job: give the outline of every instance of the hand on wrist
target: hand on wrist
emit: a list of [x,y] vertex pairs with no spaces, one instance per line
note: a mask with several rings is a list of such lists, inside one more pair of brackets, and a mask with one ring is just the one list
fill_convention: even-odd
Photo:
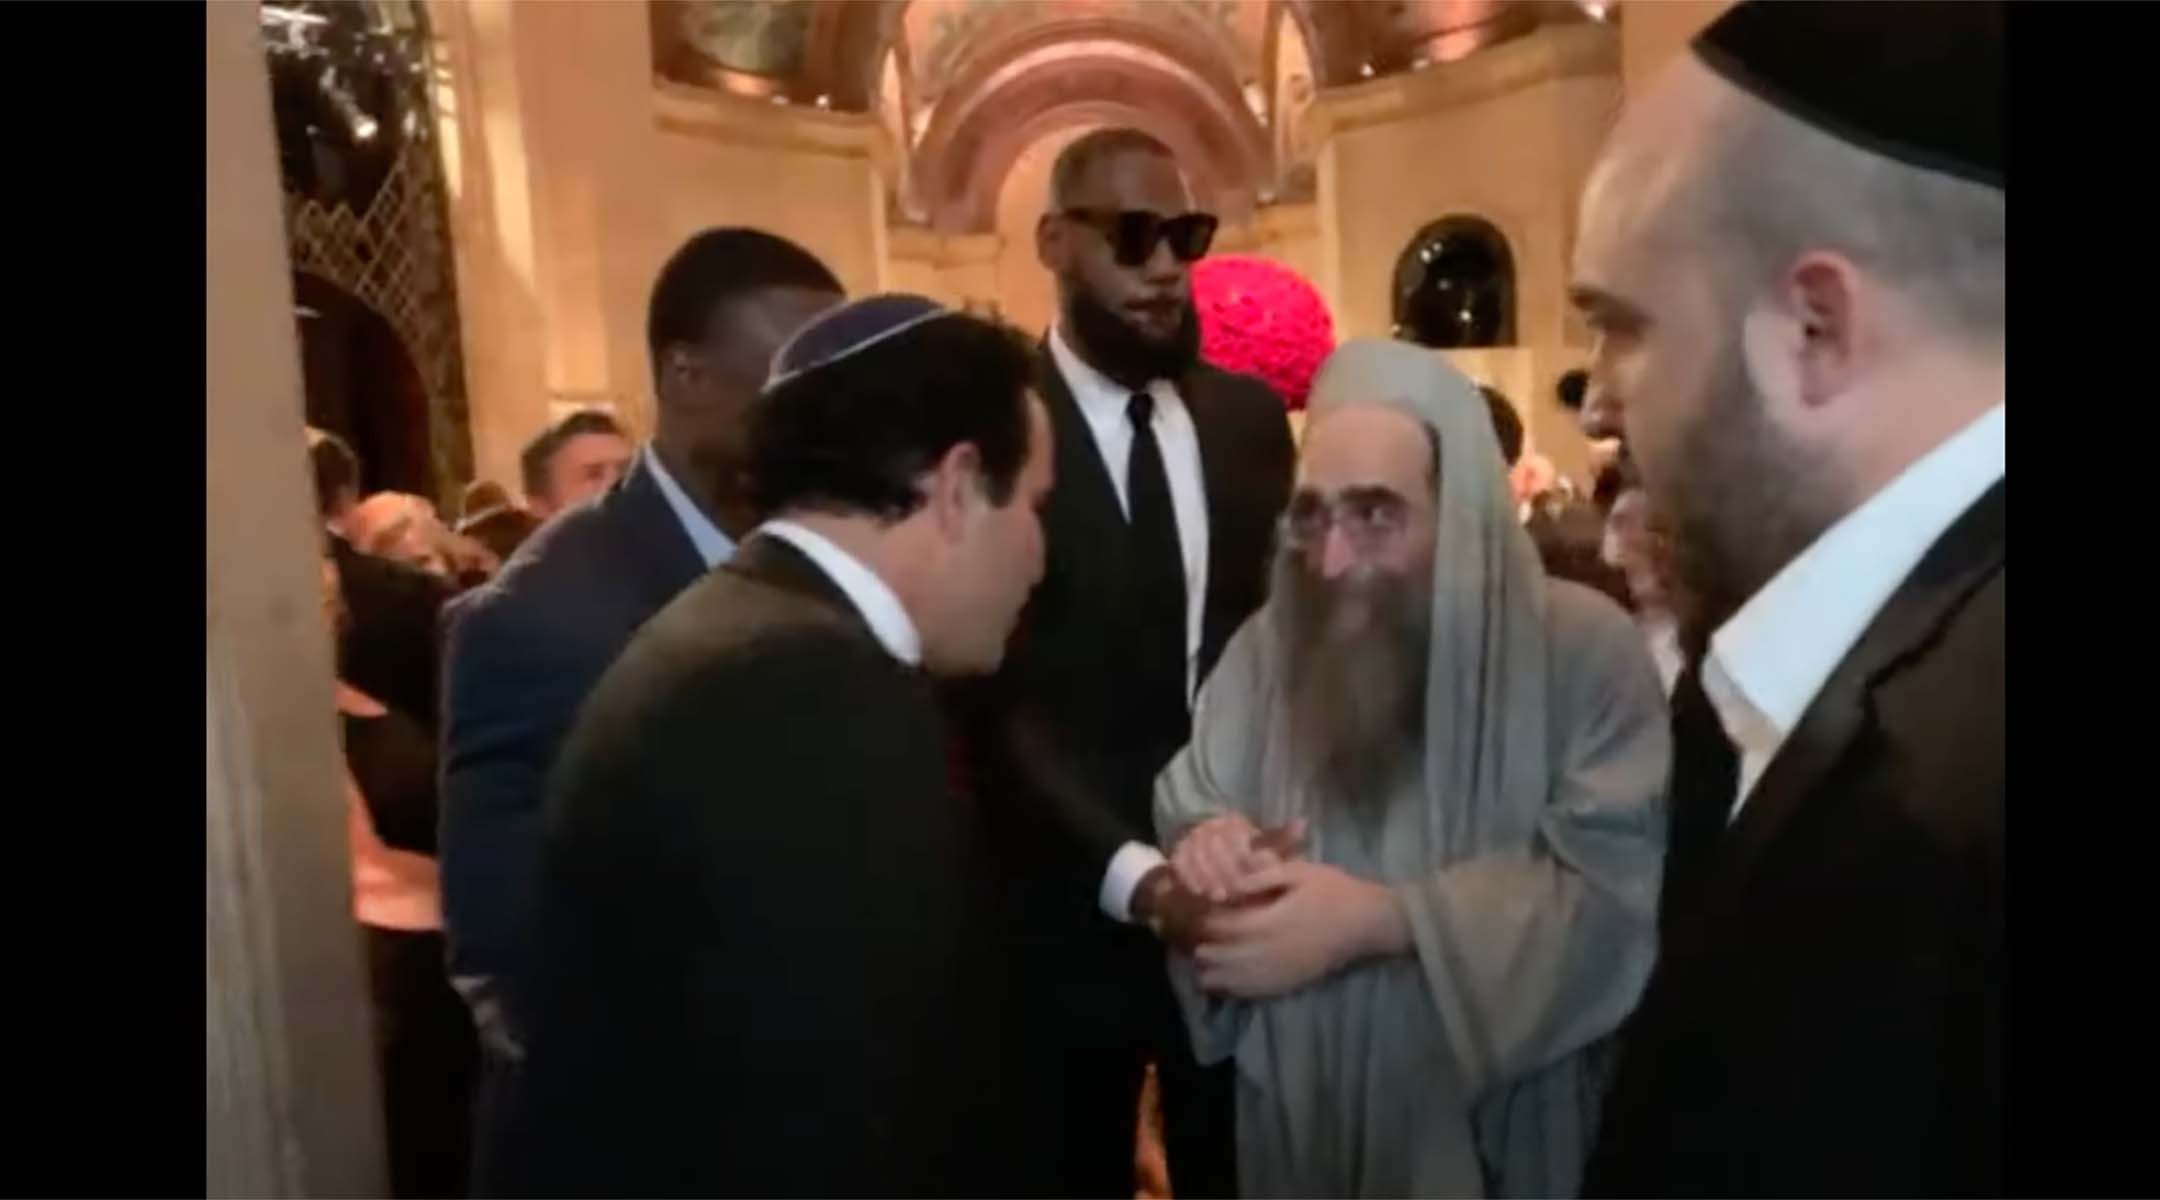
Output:
[[1350,961],[1373,957],[1384,957],[1408,952],[1411,943],[1407,917],[1393,890],[1382,884],[1362,881],[1360,913],[1351,947]]

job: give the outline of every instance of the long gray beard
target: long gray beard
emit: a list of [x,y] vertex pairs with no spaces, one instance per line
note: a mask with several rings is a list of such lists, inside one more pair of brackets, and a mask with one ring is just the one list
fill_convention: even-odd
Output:
[[1430,579],[1376,574],[1327,583],[1307,568],[1299,555],[1286,549],[1276,555],[1272,593],[1277,614],[1275,635],[1283,639],[1289,731],[1294,757],[1323,804],[1339,805],[1364,820],[1378,818],[1397,785],[1417,769],[1424,740],[1424,698],[1430,619]]

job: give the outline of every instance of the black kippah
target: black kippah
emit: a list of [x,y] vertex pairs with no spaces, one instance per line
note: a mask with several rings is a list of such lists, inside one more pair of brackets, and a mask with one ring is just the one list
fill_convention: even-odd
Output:
[[1999,189],[2004,189],[2004,3],[1974,0],[1744,0],[1707,27],[1691,44],[1698,57],[1727,81],[1784,112],[1839,139],[1904,163]]

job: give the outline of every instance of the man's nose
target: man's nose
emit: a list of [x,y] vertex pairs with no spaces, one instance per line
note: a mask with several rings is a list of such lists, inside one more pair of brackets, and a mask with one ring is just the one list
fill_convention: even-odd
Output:
[[1600,385],[1594,377],[1586,386],[1582,417],[1582,427],[1586,436],[1595,439],[1624,437],[1624,410],[1619,397],[1608,387]]
[[1339,578],[1355,564],[1357,557],[1349,538],[1340,525],[1336,524],[1330,527],[1321,545],[1319,564],[1320,575],[1325,580],[1332,581]]
[[1157,237],[1142,265],[1142,276],[1150,284],[1159,287],[1165,287],[1175,284],[1184,275],[1185,265],[1178,260],[1171,248],[1169,237]]

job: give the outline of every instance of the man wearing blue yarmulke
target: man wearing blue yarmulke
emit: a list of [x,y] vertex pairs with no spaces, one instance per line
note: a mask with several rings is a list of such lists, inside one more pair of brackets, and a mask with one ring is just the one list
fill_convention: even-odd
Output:
[[551,780],[542,850],[538,955],[524,1113],[533,1140],[532,1190],[545,1195],[976,1195],[1024,1191],[1013,1101],[1022,1064],[992,849],[973,809],[952,794],[936,678],[992,672],[1045,560],[1037,507],[1051,487],[1049,418],[1031,392],[1031,350],[1014,332],[911,296],[877,296],[827,312],[782,348],[748,421],[749,501],[759,522],[730,561],[699,579],[641,628],[586,701]]

